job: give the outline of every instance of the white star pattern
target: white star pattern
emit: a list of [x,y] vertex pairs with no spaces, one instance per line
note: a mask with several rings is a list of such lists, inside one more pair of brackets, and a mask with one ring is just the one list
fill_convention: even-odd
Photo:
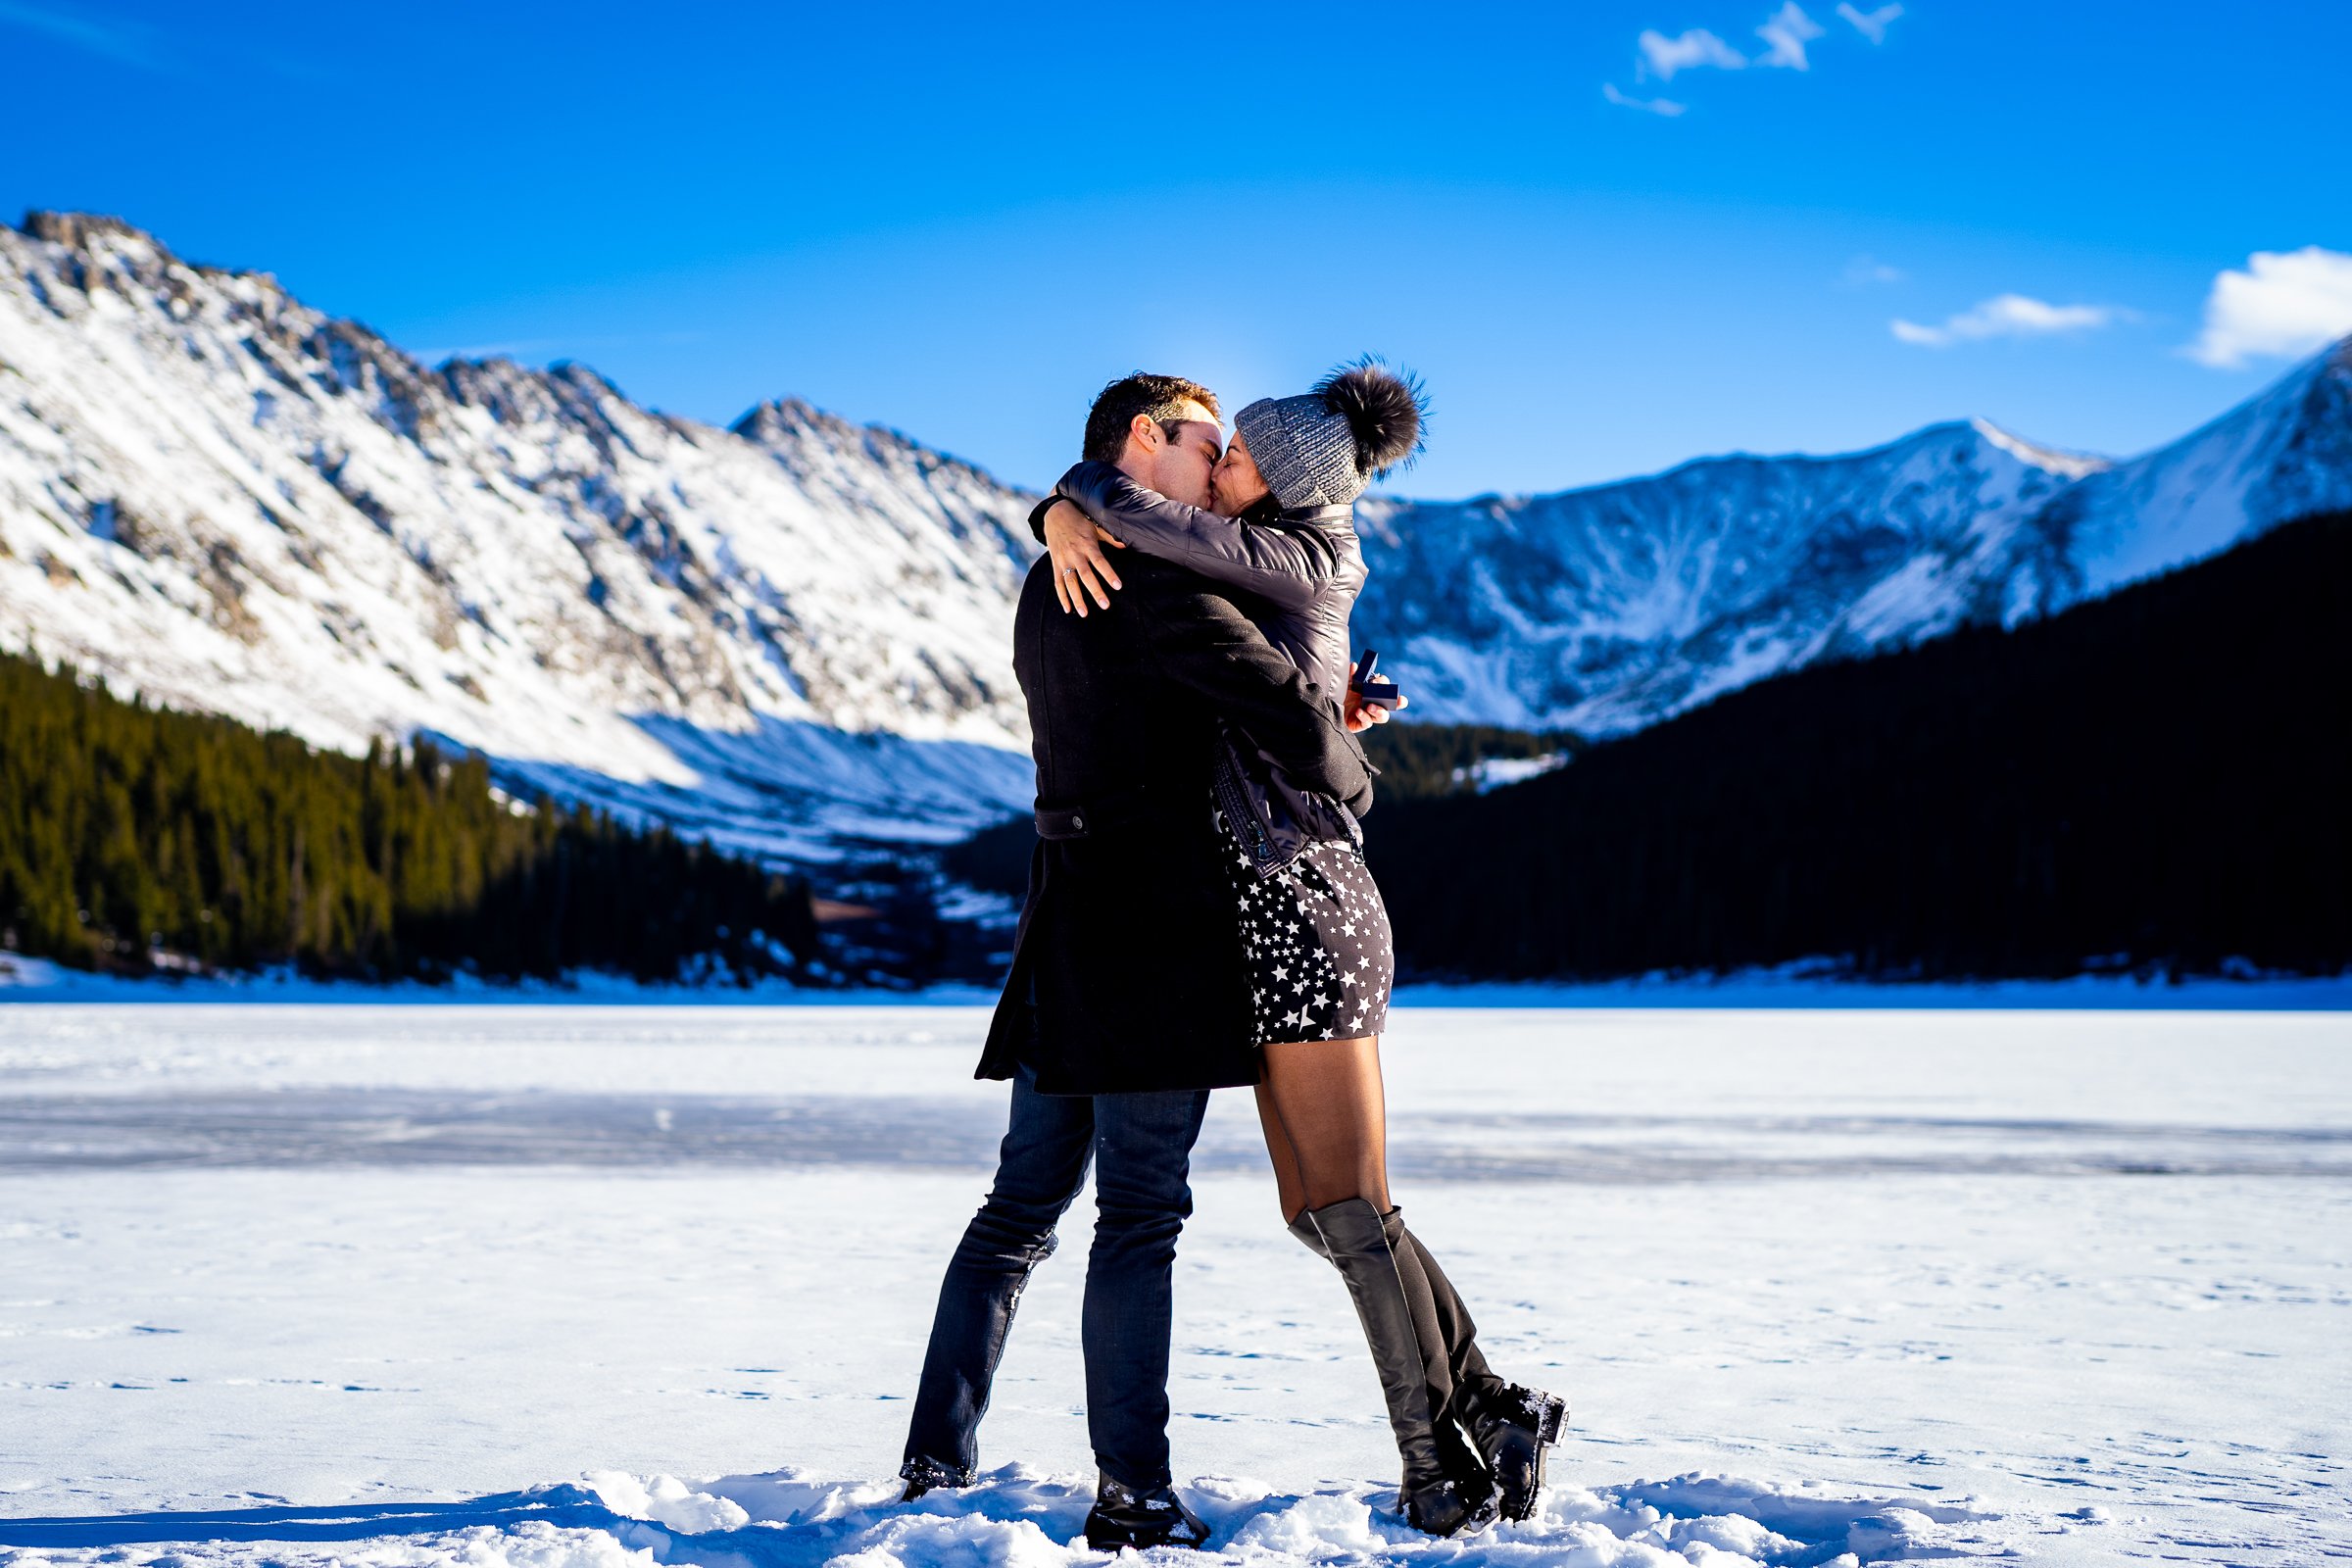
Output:
[[1251,858],[1240,852],[1220,813],[1217,826],[1234,853],[1229,871],[1250,971],[1255,1037],[1258,1043],[1357,1037],[1382,1031],[1394,961],[1386,910],[1355,848],[1340,842],[1313,842],[1290,864],[1261,877]]

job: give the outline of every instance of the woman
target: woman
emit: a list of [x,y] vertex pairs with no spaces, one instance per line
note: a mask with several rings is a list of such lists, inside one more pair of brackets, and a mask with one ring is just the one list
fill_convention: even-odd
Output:
[[[1391,1200],[1385,1165],[1385,1104],[1378,1052],[1394,966],[1389,924],[1352,814],[1328,798],[1298,790],[1242,735],[1229,729],[1215,802],[1252,979],[1254,1031],[1264,1063],[1256,1094],[1285,1221],[1298,1239],[1338,1267],[1356,1306],[1381,1382],[1403,1467],[1399,1509],[1414,1526],[1437,1536],[1532,1513],[1566,1408],[1555,1396],[1507,1383],[1489,1369],[1461,1299]],[[1086,613],[1085,594],[1105,608],[1118,580],[1096,545],[1098,538],[1172,561],[1251,595],[1260,629],[1326,692],[1338,694],[1349,674],[1348,617],[1367,576],[1350,506],[1366,487],[1419,452],[1424,404],[1417,384],[1368,360],[1334,372],[1306,394],[1246,407],[1212,479],[1216,513],[1184,506],[1139,486],[1110,465],[1083,462],[1062,478],[1045,529],[1068,611]]]

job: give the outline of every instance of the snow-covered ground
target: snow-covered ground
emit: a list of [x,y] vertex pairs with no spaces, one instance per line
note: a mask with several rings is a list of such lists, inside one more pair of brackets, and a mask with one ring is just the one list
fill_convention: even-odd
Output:
[[[1228,1562],[1788,1565],[2010,1556],[2040,1562],[2312,1563],[2352,1542],[2344,1458],[2352,1446],[2352,1019],[2330,1013],[1505,1009],[1401,1008],[1389,1046],[1398,1195],[1473,1302],[1502,1369],[1570,1394],[1577,1411],[1542,1516],[1463,1543],[1422,1543],[1382,1515],[1395,1466],[1370,1370],[1336,1279],[1279,1229],[1246,1100],[1220,1096],[1198,1160],[1200,1204],[1180,1264],[1174,1433],[1178,1470]],[[0,1008],[0,1563],[439,1563],[1063,1564],[1090,1486],[1076,1344],[1084,1226],[1029,1290],[985,1434],[985,1486],[895,1506],[892,1473],[939,1267],[981,1189],[1004,1091],[968,1080],[983,1014],[957,1007],[12,1006]]]

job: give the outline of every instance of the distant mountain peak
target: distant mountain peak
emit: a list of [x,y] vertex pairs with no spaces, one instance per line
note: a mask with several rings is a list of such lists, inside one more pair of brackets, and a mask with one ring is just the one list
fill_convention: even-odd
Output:
[[[907,462],[924,470],[953,469],[981,483],[1002,485],[978,465],[932,447],[894,427],[877,423],[860,425],[795,396],[766,400],[748,411],[727,428],[731,433],[764,447],[786,451],[810,438],[833,445],[858,443],[880,460]],[[1027,492],[1015,488],[1012,493],[1027,497]]]
[[1362,508],[1369,579],[1353,627],[1356,641],[1384,647],[1423,719],[1614,733],[1639,728],[1783,668],[1912,643],[1970,622],[2015,623],[2219,550],[2293,516],[2352,506],[2352,339],[2332,346],[2192,435],[2125,463],[2044,447],[1982,418],[1932,425],[1870,451],[1826,457],[1695,459],[1657,475],[1547,495],[1448,504],[1373,501]]
[[1982,416],[1967,421],[1984,439],[2028,464],[2070,478],[2082,478],[2113,466],[2112,460],[2092,454],[2078,453],[2037,444],[2015,434]]
[[29,210],[18,227],[26,236],[85,253],[104,248],[132,247],[151,251],[166,258],[176,260],[155,235],[121,219],[106,215],[67,211]]
[[2352,339],[2347,337],[2296,365],[2255,395],[2175,442],[2089,477],[2052,507],[2045,523],[2078,574],[2080,594],[2091,597],[2161,570],[2217,553],[2269,527],[2301,515],[2352,507]]

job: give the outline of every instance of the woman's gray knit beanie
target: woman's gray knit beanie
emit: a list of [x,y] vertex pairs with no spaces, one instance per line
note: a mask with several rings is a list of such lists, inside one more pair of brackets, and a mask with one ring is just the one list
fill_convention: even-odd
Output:
[[1287,510],[1351,504],[1371,483],[1418,452],[1425,402],[1416,379],[1396,374],[1370,358],[1333,372],[1306,394],[1252,402],[1236,416],[1235,424],[1258,469],[1280,505]]

